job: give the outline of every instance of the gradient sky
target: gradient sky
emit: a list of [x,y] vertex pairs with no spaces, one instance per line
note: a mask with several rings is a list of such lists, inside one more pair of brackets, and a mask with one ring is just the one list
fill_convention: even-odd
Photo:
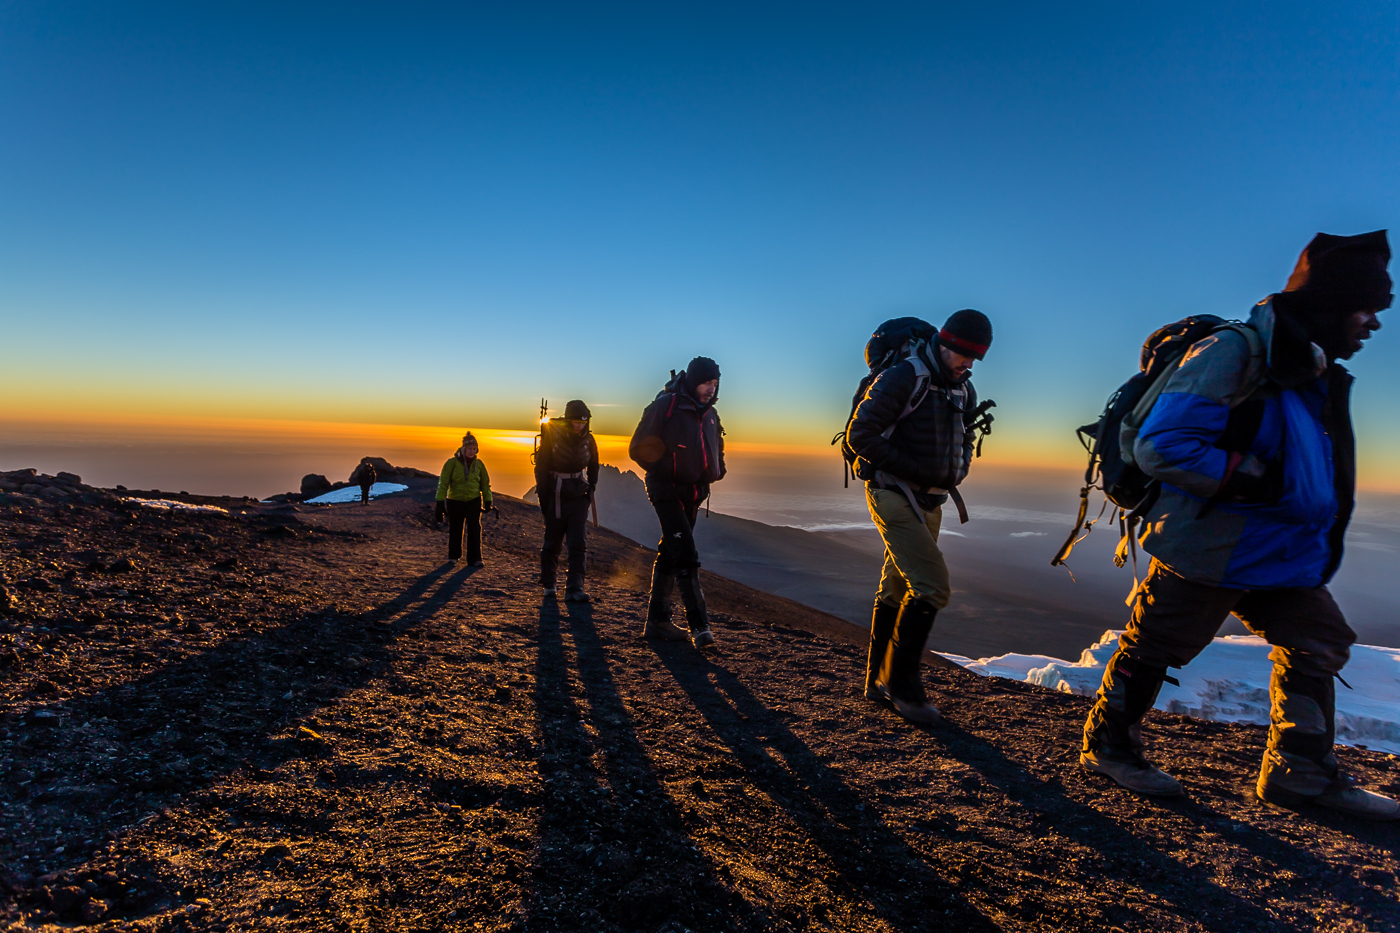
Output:
[[[7,412],[108,418],[208,416],[528,429],[540,396],[589,399],[600,432],[626,434],[669,370],[701,352],[720,360],[724,419],[732,440],[820,445],[844,422],[866,337],[883,318],[914,313],[937,322],[961,306],[983,308],[996,325],[996,346],[974,374],[981,393],[999,400],[996,457],[1063,461],[1078,454],[1072,435],[1134,367],[1138,344],[1157,325],[1198,311],[1238,317],[1282,283],[1313,232],[1353,233],[1394,225],[1400,211],[1400,12],[1396,3],[975,5],[965,4],[266,4],[4,3],[0,8],[0,387]],[[1400,489],[1400,327],[1384,330],[1354,362],[1364,483]]]

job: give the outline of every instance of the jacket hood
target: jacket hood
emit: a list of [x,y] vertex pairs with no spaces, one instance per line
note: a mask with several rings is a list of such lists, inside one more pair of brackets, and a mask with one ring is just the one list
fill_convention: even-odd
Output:
[[1317,379],[1327,368],[1327,360],[1323,350],[1310,340],[1302,324],[1276,309],[1271,296],[1255,305],[1247,323],[1263,338],[1267,351],[1266,363],[1271,377],[1279,384],[1286,387],[1299,386]]

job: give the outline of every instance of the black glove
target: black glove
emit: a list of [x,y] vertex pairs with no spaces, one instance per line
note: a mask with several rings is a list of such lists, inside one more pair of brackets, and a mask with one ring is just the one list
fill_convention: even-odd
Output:
[[445,517],[445,503],[439,499],[436,504],[433,522],[435,525],[441,523]]
[[1217,495],[1220,500],[1245,504],[1269,504],[1277,502],[1284,493],[1284,468],[1281,460],[1263,463],[1251,454],[1243,458],[1230,477],[1221,487]]

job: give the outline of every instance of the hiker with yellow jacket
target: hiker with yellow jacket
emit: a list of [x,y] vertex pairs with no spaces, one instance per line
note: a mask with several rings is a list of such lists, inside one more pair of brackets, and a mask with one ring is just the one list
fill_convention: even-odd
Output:
[[467,540],[466,559],[470,567],[484,566],[481,554],[481,515],[492,508],[492,494],[486,467],[478,456],[479,446],[474,436],[469,431],[463,438],[462,447],[443,464],[436,495],[435,528],[446,517],[449,525],[448,562],[456,562],[462,558],[462,538],[465,529]]

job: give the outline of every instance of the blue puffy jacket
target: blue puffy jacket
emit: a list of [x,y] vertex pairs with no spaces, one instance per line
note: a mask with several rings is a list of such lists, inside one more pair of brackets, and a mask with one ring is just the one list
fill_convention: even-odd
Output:
[[1265,383],[1249,397],[1263,406],[1258,430],[1245,452],[1260,462],[1282,467],[1282,494],[1274,501],[1246,504],[1219,498],[1231,460],[1221,441],[1231,414],[1230,402],[1237,393],[1250,361],[1250,343],[1240,334],[1226,329],[1195,344],[1175,371],[1141,429],[1133,453],[1135,461],[1162,484],[1162,494],[1147,516],[1141,543],[1143,548],[1179,575],[1199,583],[1245,590],[1324,585],[1337,568],[1354,498],[1354,444],[1348,408],[1351,376],[1336,362],[1330,365],[1309,347],[1297,328],[1282,326],[1269,299],[1256,305],[1248,323],[1260,336],[1267,351]]

